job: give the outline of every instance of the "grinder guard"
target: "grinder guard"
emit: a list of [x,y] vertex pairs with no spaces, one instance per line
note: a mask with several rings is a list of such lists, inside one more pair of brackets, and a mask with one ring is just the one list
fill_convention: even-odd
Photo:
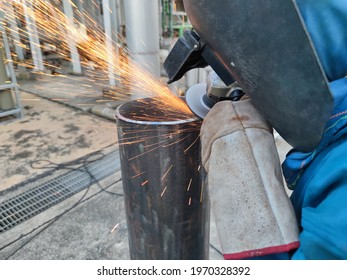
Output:
[[178,80],[188,71],[195,68],[203,68],[209,65],[213,68],[226,85],[232,84],[235,80],[231,75],[226,68],[206,45],[204,41],[200,39],[199,35],[195,32],[191,30],[186,30],[181,38],[180,37],[169,54],[163,65],[168,75],[169,79],[168,84]]
[[[210,56],[215,58],[223,68],[224,75],[235,78],[237,82],[250,97],[258,110],[271,124],[284,139],[295,148],[304,151],[311,151],[319,143],[323,130],[332,110],[333,102],[326,77],[304,25],[295,1],[287,0],[272,1],[268,0],[213,0],[184,0],[185,10],[192,25],[209,51]],[[213,65],[209,63],[221,78],[225,82],[221,74]],[[167,61],[176,59],[170,54]]]

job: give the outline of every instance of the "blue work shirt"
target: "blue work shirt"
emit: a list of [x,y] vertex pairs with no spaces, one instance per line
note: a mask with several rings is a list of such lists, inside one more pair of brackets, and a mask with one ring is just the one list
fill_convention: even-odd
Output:
[[295,150],[289,152],[282,166],[284,175],[288,185],[293,191],[291,199],[299,225],[300,233],[300,247],[293,252],[267,256],[263,259],[347,259],[347,77],[347,0],[296,0],[297,4],[315,49],[327,78],[334,100],[334,108],[330,118],[327,123],[320,143],[313,151],[306,153]]
[[347,259],[347,78],[343,78],[329,84],[333,94],[335,103],[335,109],[327,124],[321,141],[315,150],[309,153],[304,153],[294,150],[290,151],[285,161],[282,166],[285,178],[289,187],[294,190],[291,196],[292,202],[300,228],[300,246],[297,250],[291,257],[294,259]]
[[299,260],[310,259],[347,259],[347,0],[295,0],[297,5],[328,82],[334,101],[334,107],[330,118],[327,122],[319,145],[312,152],[302,152],[294,149],[289,152],[282,166],[284,176],[288,186],[292,191],[291,199],[299,226],[300,234],[299,238],[300,244],[299,248],[289,253],[272,254],[251,259],[295,259]]

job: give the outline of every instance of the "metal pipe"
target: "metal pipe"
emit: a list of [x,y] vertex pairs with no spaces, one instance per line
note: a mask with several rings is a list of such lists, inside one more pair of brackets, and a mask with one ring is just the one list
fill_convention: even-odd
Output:
[[118,128],[119,147],[128,231],[129,246],[131,259],[207,259],[209,251],[209,208],[207,192],[204,182],[204,174],[201,166],[199,133],[201,122],[196,119],[163,121],[165,115],[149,98],[132,101],[119,106],[116,111],[116,116]]

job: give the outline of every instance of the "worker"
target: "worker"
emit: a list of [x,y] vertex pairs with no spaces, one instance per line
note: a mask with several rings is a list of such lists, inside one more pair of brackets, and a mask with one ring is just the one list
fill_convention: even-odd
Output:
[[[270,125],[257,111],[250,99],[244,98],[237,102],[223,101],[219,102],[213,107],[204,120],[201,131],[202,151],[203,164],[208,173],[212,210],[216,218],[216,225],[225,259],[245,259],[254,258],[277,259],[347,259],[347,76],[347,0],[296,0],[297,4],[315,49],[329,83],[329,87],[334,99],[334,106],[331,116],[326,125],[319,144],[311,151],[307,152],[293,149],[288,153],[281,169]],[[275,186],[281,184],[281,170],[288,186],[293,192],[287,201],[285,191]],[[218,187],[223,185],[228,185],[228,190]],[[221,125],[220,118],[227,119]]]

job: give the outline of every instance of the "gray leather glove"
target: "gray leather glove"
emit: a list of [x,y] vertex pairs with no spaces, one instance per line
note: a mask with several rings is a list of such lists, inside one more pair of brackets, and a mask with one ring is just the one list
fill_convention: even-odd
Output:
[[256,110],[250,99],[246,98],[236,102],[226,101],[218,102],[207,115],[203,122],[201,130],[202,152],[202,163],[208,174],[208,185],[212,211],[215,217],[217,232],[225,259],[242,259],[289,251],[298,247],[298,227],[292,205],[285,191],[279,158],[272,132],[272,128]]

